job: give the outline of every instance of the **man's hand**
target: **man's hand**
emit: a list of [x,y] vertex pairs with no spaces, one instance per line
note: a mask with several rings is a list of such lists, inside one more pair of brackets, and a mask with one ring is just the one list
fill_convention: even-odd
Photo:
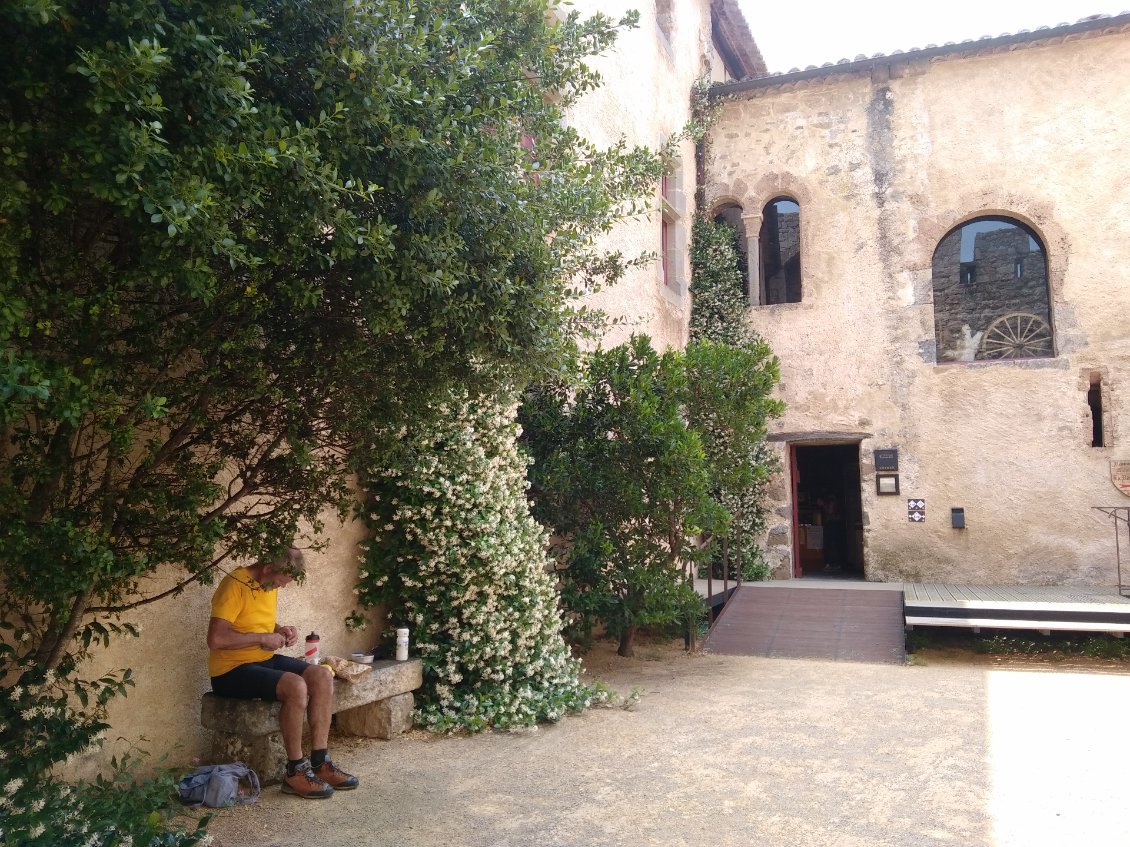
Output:
[[[273,651],[281,648],[297,640],[297,633],[294,627],[276,627],[275,632],[243,632],[236,630],[230,622],[225,619],[210,617],[207,641],[209,648],[213,650],[228,650],[252,647]],[[288,641],[286,631],[290,632],[292,640]]]
[[286,646],[286,640],[282,634],[276,632],[274,633],[266,633],[262,635],[260,644],[263,649],[274,651]]
[[298,639],[298,635],[296,627],[288,625],[283,626],[276,626],[275,632],[283,637],[284,641],[284,646],[289,647],[297,643]]

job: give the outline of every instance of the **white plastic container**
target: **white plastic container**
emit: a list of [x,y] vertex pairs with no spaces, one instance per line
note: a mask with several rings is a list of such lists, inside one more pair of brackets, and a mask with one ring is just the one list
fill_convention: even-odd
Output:
[[395,657],[397,661],[406,661],[408,658],[409,634],[409,629],[405,628],[398,628],[396,631],[396,650]]
[[320,638],[316,633],[312,632],[307,636],[305,643],[305,653],[304,657],[306,662],[313,665],[319,664],[319,650]]

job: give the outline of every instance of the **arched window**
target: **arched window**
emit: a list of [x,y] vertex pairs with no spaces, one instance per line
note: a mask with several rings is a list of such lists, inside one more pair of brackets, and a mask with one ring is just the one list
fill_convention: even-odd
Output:
[[938,362],[1051,357],[1055,354],[1050,312],[1046,254],[1039,237],[1027,226],[1006,217],[980,217],[954,228],[939,243],[933,255],[932,268],[935,333]]
[[761,303],[767,305],[786,303],[801,302],[800,222],[800,206],[796,201],[785,196],[770,201],[764,208],[759,238]]

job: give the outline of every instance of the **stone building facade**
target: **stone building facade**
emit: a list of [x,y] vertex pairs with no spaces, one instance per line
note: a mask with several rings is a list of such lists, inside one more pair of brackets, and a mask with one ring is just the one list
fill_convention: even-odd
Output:
[[[1130,458],[1130,273],[1130,200],[1125,190],[1130,152],[1130,91],[1123,74],[1130,61],[1130,15],[728,83],[715,91],[725,104],[709,138],[706,195],[711,214],[737,222],[746,249],[753,324],[781,358],[786,412],[772,436],[782,463],[767,546],[776,577],[832,572],[871,580],[1110,585],[1116,581],[1113,528],[1092,506],[1130,504],[1111,482],[1111,461]],[[799,206],[800,302],[788,302],[765,284],[776,271],[763,254],[777,248],[759,235],[774,204],[783,199]],[[824,526],[838,508],[846,520],[846,542],[838,556],[826,548]]]

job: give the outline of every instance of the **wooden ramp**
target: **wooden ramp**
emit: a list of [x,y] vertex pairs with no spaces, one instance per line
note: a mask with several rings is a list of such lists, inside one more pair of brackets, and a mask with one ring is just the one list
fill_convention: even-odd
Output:
[[792,587],[755,583],[742,585],[728,602],[706,637],[703,648],[706,653],[775,657],[812,658],[901,664],[905,662],[903,591],[881,589]]

